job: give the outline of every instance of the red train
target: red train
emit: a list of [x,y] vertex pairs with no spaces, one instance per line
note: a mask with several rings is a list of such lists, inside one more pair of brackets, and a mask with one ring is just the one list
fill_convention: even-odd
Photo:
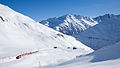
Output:
[[23,57],[24,56],[30,55],[36,53],[40,51],[33,51],[35,52],[31,52],[23,54],[17,56],[16,59],[19,59]]

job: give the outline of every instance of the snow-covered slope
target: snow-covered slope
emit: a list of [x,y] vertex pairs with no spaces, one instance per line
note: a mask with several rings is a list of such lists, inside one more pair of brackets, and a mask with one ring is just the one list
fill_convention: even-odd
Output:
[[101,48],[105,46],[114,44],[119,41],[120,41],[120,15],[106,14],[104,16],[100,16],[94,19],[95,20],[99,22],[100,23],[96,25],[91,28],[90,28],[85,31],[75,35],[73,36],[75,37],[83,43],[88,46],[94,49],[95,50]]
[[[28,17],[14,11],[8,7],[0,4],[0,68],[22,68],[20,67],[26,68],[37,67],[43,65],[53,64],[61,62],[72,59],[73,58],[77,55],[80,55],[92,52],[93,50],[85,45],[78,41],[74,38],[70,36],[65,35],[52,29],[45,26],[37,22],[36,22]],[[26,56],[22,58],[19,60],[15,60],[16,55],[17,56],[23,53],[27,52],[36,51],[36,50],[40,51],[39,53],[31,55],[32,56]],[[74,46],[78,48],[75,50],[72,49]],[[58,47],[56,49],[52,48],[54,47]],[[5,62],[9,62],[9,63],[3,63]],[[5,61],[2,60],[5,59]],[[14,60],[15,61],[13,61],[10,60]],[[69,49],[67,48],[70,47]],[[12,56],[12,59],[11,58]]]
[[96,21],[91,18],[78,15],[72,14],[67,14],[69,15],[65,15],[57,18],[56,17],[54,18],[50,18],[46,20],[41,21],[40,23],[44,24],[45,25],[58,31],[68,35],[73,35],[81,32],[85,30],[90,27],[94,26],[94,25],[98,24]]
[[[107,46],[96,51],[90,54],[84,56],[80,56],[70,61],[62,63],[63,64],[58,64],[58,65],[54,67],[56,68],[119,68],[120,66],[120,53],[119,55],[120,49],[120,42],[117,43],[111,46]],[[55,68],[53,67],[55,66],[51,67],[51,68]]]
[[112,60],[120,58],[120,53],[119,55],[120,49],[120,42],[117,43],[113,45],[104,47],[88,55],[93,56],[95,57],[90,61],[93,62],[99,62],[103,61]]
[[[41,22],[39,23],[41,23],[58,31],[68,35],[71,35],[81,42],[90,47],[94,49],[95,50],[96,50],[105,46],[114,44],[115,43],[119,41],[120,41],[120,26],[119,28],[120,24],[120,15],[108,14],[103,15],[105,16],[100,16],[95,18],[91,18],[78,15],[70,14],[57,18],[50,18],[46,20],[44,20]],[[92,28],[89,28],[90,27]]]

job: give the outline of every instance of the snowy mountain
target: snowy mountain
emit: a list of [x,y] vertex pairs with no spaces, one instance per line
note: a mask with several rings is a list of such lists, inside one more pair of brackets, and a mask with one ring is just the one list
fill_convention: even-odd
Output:
[[90,27],[91,27],[99,23],[97,22],[91,18],[82,16],[80,15],[70,14],[68,14],[57,18],[56,17],[54,18],[50,18],[46,20],[41,21],[40,23],[44,24],[45,25],[58,31],[68,35],[73,35],[81,32],[85,30]]
[[95,50],[96,50],[105,46],[114,44],[115,43],[119,41],[120,41],[120,26],[119,28],[120,24],[120,15],[109,14],[105,14],[105,15],[94,18],[91,18],[78,15],[70,14],[57,18],[50,18],[46,20],[44,20],[41,22],[39,23],[41,23],[58,31],[68,35],[71,35],[81,42]]
[[75,35],[73,36],[75,37],[83,43],[88,46],[94,49],[95,50],[96,50],[103,47],[108,45],[112,45],[118,42],[119,40],[120,42],[120,35],[119,37],[120,33],[120,15],[109,14],[105,14],[105,15],[94,18],[94,20],[98,21],[100,23],[97,25],[93,26],[93,27],[88,29],[85,31]]
[[[8,7],[0,4],[0,68],[34,68],[41,66],[63,62],[67,60],[69,60],[77,56],[77,55],[81,55],[93,52],[93,50],[85,45],[78,41],[74,38],[70,36],[65,35],[52,29],[45,26],[37,22],[36,22],[30,18],[14,11]],[[32,56],[26,56],[22,58],[17,60],[16,57],[17,56],[21,54],[29,52],[36,51],[36,50],[40,52],[39,53],[31,55]],[[78,48],[75,50],[73,50],[73,46],[74,47]],[[55,47],[57,48],[54,48]]]
[[117,43],[111,46],[104,47],[90,54],[82,56],[78,56],[78,57],[72,60],[62,63],[52,67],[50,68],[119,68],[120,64],[120,53],[119,55],[120,49],[120,42]]

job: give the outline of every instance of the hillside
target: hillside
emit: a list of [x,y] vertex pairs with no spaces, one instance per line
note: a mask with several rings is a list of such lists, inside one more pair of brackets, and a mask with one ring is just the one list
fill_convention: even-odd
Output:
[[[45,26],[37,22],[36,22],[30,18],[21,14],[16,12],[8,7],[0,4],[0,68],[23,68],[21,67],[30,68],[37,67],[51,64],[55,64],[61,62],[69,60],[73,58],[78,55],[81,55],[89,53],[94,51],[92,49],[86,46],[80,42],[78,41],[74,38],[70,36],[65,35],[52,29]],[[39,53],[28,56],[26,56],[20,59],[16,59],[17,56],[22,54],[30,52],[34,52],[35,51],[39,51]],[[77,49],[75,50],[73,50],[73,47],[77,47]],[[53,47],[57,47],[56,49]],[[69,50],[68,48],[69,46]]]
[[95,18],[92,18],[79,15],[71,14],[67,14],[69,15],[65,15],[57,18],[56,17],[54,18],[50,18],[46,20],[44,20],[41,22],[39,22],[47,26],[65,34],[70,35],[74,37],[81,42],[89,47],[90,47],[95,50],[96,50],[108,45],[111,45],[119,41],[120,41],[120,26],[119,28],[120,24],[120,15],[108,14],[102,15],[104,16],[99,16]]
[[[120,49],[120,42],[119,42],[115,44],[114,45],[105,47],[98,50],[90,54],[82,56],[78,56],[78,57],[70,61],[62,63],[52,67],[51,68],[119,68],[120,64],[120,53],[119,55]],[[50,65],[49,67],[50,68]]]
[[96,50],[103,47],[108,45],[112,45],[118,42],[119,40],[120,42],[120,35],[119,37],[120,33],[120,26],[119,28],[120,24],[120,15],[109,14],[105,14],[105,15],[94,18],[94,20],[98,21],[99,23],[100,24],[96,25],[93,27],[89,29],[88,29],[85,31],[75,35],[73,36],[83,43],[92,48],[95,50]]

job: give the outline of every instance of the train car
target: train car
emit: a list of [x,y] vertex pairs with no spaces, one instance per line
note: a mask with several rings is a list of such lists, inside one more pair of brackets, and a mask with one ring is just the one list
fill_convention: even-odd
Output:
[[20,55],[15,58],[18,59],[19,59],[23,57],[24,56],[30,55],[36,53],[40,51],[35,51],[33,52],[25,53]]

